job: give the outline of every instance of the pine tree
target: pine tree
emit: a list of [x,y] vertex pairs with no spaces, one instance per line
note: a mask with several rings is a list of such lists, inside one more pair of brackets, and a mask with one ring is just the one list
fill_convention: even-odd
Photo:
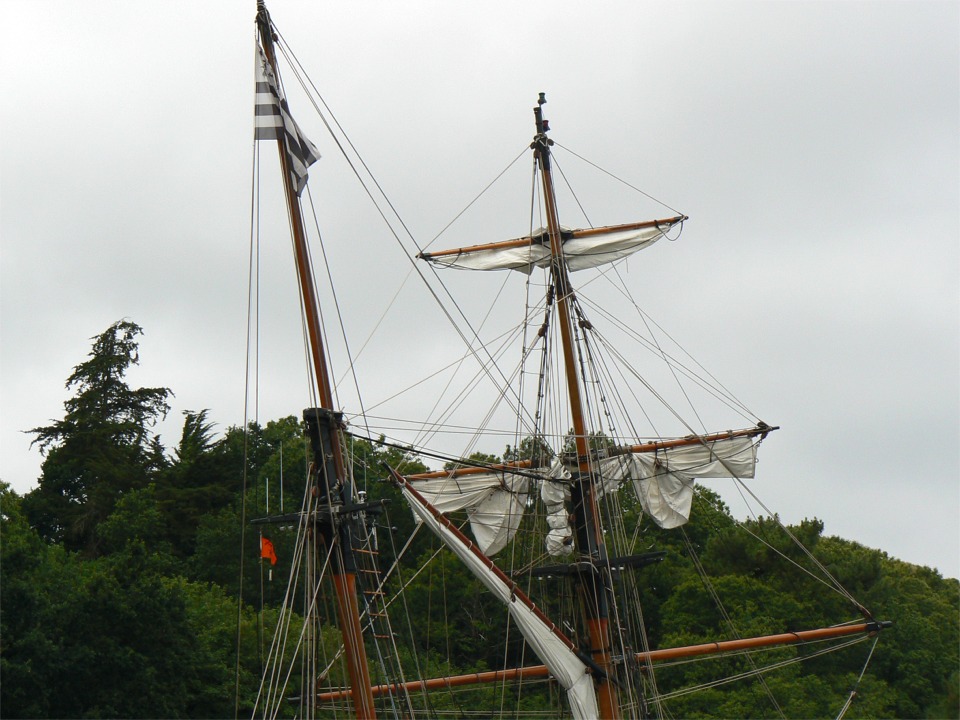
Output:
[[167,413],[170,390],[166,388],[130,388],[125,380],[127,369],[139,362],[137,337],[143,330],[130,320],[120,320],[94,339],[87,361],[75,367],[65,386],[76,394],[64,403],[65,417],[47,426],[33,428],[34,441],[45,455],[39,486],[24,497],[23,510],[33,526],[48,540],[62,543],[69,550],[81,550],[95,556],[97,543],[96,525],[110,514],[119,498],[128,491],[146,486],[163,461],[149,429]]

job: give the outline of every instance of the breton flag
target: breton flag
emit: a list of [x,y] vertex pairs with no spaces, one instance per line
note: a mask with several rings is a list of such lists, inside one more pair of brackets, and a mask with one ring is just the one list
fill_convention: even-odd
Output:
[[281,92],[274,72],[260,47],[257,68],[255,118],[255,139],[282,139],[286,147],[297,195],[302,192],[308,177],[307,168],[320,157],[318,149],[303,134],[289,112],[286,101]]
[[272,542],[267,538],[262,536],[260,537],[261,551],[261,558],[269,559],[271,565],[276,565],[277,561],[277,557]]

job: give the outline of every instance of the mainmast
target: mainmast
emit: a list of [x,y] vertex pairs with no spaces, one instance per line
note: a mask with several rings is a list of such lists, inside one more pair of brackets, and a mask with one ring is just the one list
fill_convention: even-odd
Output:
[[[307,482],[312,484],[309,494],[315,499],[314,511],[305,519],[310,525],[308,531],[333,550],[333,572],[338,618],[344,645],[344,653],[351,684],[351,693],[356,718],[372,718],[376,716],[366,653],[362,636],[356,586],[356,562],[353,545],[353,522],[349,515],[333,511],[353,504],[353,489],[343,456],[343,415],[334,409],[332,388],[322,336],[317,296],[310,265],[310,260],[289,146],[289,139],[279,131],[277,141],[295,253],[295,258],[319,407],[303,410],[314,458]],[[258,0],[257,24],[263,53],[275,73],[277,68],[272,25],[263,0]],[[315,706],[316,683],[309,679],[304,690],[315,697],[310,706]],[[325,512],[320,511],[320,504],[326,505]]]
[[549,123],[543,116],[542,106],[546,103],[545,93],[540,93],[535,111],[536,135],[531,146],[540,169],[551,256],[551,276],[556,296],[563,355],[576,452],[577,471],[572,479],[571,498],[576,546],[581,559],[593,571],[577,573],[578,591],[584,614],[590,642],[589,652],[593,661],[605,674],[596,680],[598,704],[603,718],[620,718],[617,686],[613,678],[613,645],[609,622],[611,585],[605,547],[596,513],[597,503],[597,485],[591,471],[588,431],[586,427],[574,339],[574,329],[571,308],[574,296],[564,255],[552,174],[550,147],[554,142],[547,137]]
[[[589,716],[570,705],[575,717],[620,718],[623,714],[645,710],[645,699],[632,682],[640,664],[864,634],[874,635],[890,623],[869,621],[853,624],[639,652],[625,643],[618,627],[612,574],[661,559],[663,552],[608,558],[598,503],[601,494],[630,481],[645,512],[662,528],[678,527],[689,519],[694,479],[754,477],[757,444],[777,428],[758,421],[756,427],[592,449],[587,416],[588,405],[587,378],[581,377],[578,333],[590,331],[589,322],[583,317],[570,280],[570,272],[617,261],[653,243],[671,228],[687,220],[686,216],[582,230],[561,229],[553,180],[548,121],[543,117],[544,93],[534,109],[537,131],[531,145],[541,181],[546,230],[511,240],[422,253],[418,257],[441,266],[480,270],[510,269],[529,274],[535,268],[549,268],[550,278],[546,307],[555,303],[573,436],[573,450],[565,446],[561,451],[562,469],[531,459],[410,475],[404,480],[405,487],[417,487],[421,504],[443,503],[444,513],[465,509],[482,517],[508,518],[509,512],[487,510],[488,499],[513,493],[521,506],[526,502],[526,483],[513,483],[520,476],[539,477],[543,489],[570,484],[569,499],[552,503],[560,510],[549,510],[551,531],[559,529],[553,549],[548,534],[547,551],[551,554],[565,554],[572,530],[577,557],[573,563],[522,570],[533,575],[565,575],[573,579],[586,628],[586,641],[572,650],[592,676],[595,706]],[[548,664],[375,686],[376,696],[466,685],[554,677],[569,692],[573,683],[560,678]],[[481,531],[474,527],[475,543],[462,542],[481,556],[497,543],[490,539],[490,520]],[[320,696],[327,701],[344,697],[338,690]],[[538,633],[520,626],[527,643]],[[448,526],[436,511],[437,522]],[[508,501],[498,498],[490,507]],[[511,595],[508,608],[517,605]],[[512,539],[515,526],[505,536]]]

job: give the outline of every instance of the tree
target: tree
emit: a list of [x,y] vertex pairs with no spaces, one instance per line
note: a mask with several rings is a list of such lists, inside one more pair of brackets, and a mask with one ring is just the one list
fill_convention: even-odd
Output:
[[[216,585],[192,582],[175,574],[171,555],[154,550],[160,522],[150,488],[126,494],[108,520],[97,527],[110,554],[90,560],[45,541],[28,525],[21,511],[22,499],[0,481],[0,660],[0,704],[6,717],[233,717],[238,613],[237,602]],[[259,662],[255,615],[245,608],[240,618],[245,638],[240,650],[240,701],[248,707],[256,693]]]
[[53,555],[62,556],[62,549],[47,544],[28,524],[22,512],[22,499],[4,483],[0,481],[0,615],[0,675],[0,701],[5,717],[49,717],[49,669],[57,650],[43,622],[50,576],[56,576]]
[[163,512],[168,539],[177,556],[183,558],[192,554],[195,546],[197,527],[205,515],[216,512],[229,505],[235,498],[242,485],[243,471],[243,455],[233,451],[235,443],[228,441],[215,442],[213,438],[213,425],[207,418],[207,409],[199,412],[186,411],[181,439],[171,462],[163,470],[156,485],[158,502]]
[[151,435],[150,428],[167,413],[170,390],[166,388],[130,388],[124,378],[129,367],[139,363],[137,336],[142,333],[141,327],[130,321],[123,320],[115,323],[94,339],[88,360],[75,367],[65,386],[77,393],[64,403],[65,415],[63,419],[29,431],[45,456],[39,486],[24,498],[23,509],[31,524],[48,540],[62,542],[68,550],[81,549],[92,555],[97,553],[96,525],[108,516],[121,496],[132,489],[145,487],[153,475],[165,465],[162,449]]

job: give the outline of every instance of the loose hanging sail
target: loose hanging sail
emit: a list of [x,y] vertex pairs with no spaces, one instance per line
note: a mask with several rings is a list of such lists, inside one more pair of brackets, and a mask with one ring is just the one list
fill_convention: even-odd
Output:
[[599,717],[599,713],[590,670],[574,650],[573,643],[543,617],[515,584],[511,582],[487,559],[473,550],[463,537],[433,509],[412,486],[394,473],[395,479],[400,482],[403,495],[417,517],[449,547],[472,573],[506,606],[529,644],[565,690],[573,717],[579,720],[588,720]]
[[481,551],[487,555],[494,555],[504,548],[514,536],[520,524],[527,501],[530,480],[528,476],[504,471],[476,472],[475,468],[465,473],[461,471],[430,473],[411,476],[406,479],[415,481],[415,487],[428,503],[444,514],[466,509],[473,534]]
[[[761,424],[755,428],[710,436],[699,436],[611,449],[593,462],[600,496],[621,488],[626,481],[631,483],[645,513],[660,527],[667,529],[679,527],[689,521],[696,478],[754,478],[758,436],[763,437],[775,428]],[[549,530],[545,538],[546,549],[551,556],[567,555],[575,549],[569,511],[571,472],[557,457],[547,467],[533,468],[529,460],[483,468],[466,468],[407,476],[428,503],[444,513],[466,510],[471,530],[480,550],[487,555],[494,555],[504,548],[516,534],[528,501],[531,482],[540,483],[540,497],[545,505]]]
[[[656,449],[652,452],[637,451],[633,449],[600,461],[600,476],[604,482],[604,488],[630,480],[645,512],[662,528],[669,529],[685,524],[690,518],[694,478],[753,478],[755,473],[757,444],[751,436],[722,438],[713,440],[698,438],[696,443],[678,447]],[[764,434],[773,428],[760,428],[757,434]]]

